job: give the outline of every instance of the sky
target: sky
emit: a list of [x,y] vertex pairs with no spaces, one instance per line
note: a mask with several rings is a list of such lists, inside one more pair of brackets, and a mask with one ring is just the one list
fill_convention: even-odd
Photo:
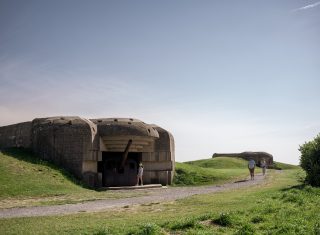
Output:
[[35,118],[63,115],[75,115],[88,118],[115,117],[130,117],[156,124],[170,131],[175,138],[176,160],[180,162],[211,157],[213,153],[253,151],[264,151],[273,155],[276,161],[299,164],[299,146],[315,137],[320,131],[320,1],[298,0],[216,0],[208,1],[202,0],[126,1],[38,0],[0,0],[0,126],[31,120]]

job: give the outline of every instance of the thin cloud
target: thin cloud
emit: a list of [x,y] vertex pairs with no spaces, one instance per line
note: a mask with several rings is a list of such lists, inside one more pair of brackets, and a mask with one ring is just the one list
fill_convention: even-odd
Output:
[[295,9],[294,11],[307,10],[315,7],[320,5],[320,1],[319,1],[317,2],[316,2],[312,4],[307,5],[300,8]]

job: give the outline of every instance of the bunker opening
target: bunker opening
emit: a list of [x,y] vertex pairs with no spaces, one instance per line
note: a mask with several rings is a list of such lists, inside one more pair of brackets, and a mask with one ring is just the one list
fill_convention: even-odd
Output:
[[99,164],[99,170],[102,174],[102,186],[106,187],[115,186],[132,186],[136,185],[138,168],[139,164],[142,159],[142,152],[129,152],[124,162],[123,156],[123,152],[102,152],[102,160]]

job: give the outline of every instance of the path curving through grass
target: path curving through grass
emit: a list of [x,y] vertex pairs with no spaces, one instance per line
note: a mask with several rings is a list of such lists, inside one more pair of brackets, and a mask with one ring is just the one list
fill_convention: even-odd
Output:
[[173,187],[157,189],[141,189],[148,191],[149,195],[130,198],[100,200],[98,200],[74,204],[47,206],[42,206],[21,208],[0,209],[0,218],[29,217],[41,216],[62,215],[86,212],[99,212],[117,208],[154,203],[167,202],[192,196],[192,195],[214,193],[234,189],[259,185],[267,182],[266,177],[258,174],[253,181],[246,179],[217,186],[216,185],[212,186],[184,187]]

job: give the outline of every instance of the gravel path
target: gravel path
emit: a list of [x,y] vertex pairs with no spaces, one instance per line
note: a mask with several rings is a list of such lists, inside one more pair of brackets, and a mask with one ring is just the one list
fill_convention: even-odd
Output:
[[264,182],[265,177],[260,174],[257,174],[254,181],[248,180],[244,180],[226,184],[219,186],[208,186],[186,187],[174,187],[154,189],[136,189],[139,190],[147,190],[151,195],[137,197],[118,199],[111,199],[99,200],[74,204],[59,205],[51,206],[43,206],[20,208],[0,209],[0,218],[27,217],[41,216],[58,215],[70,214],[82,212],[95,212],[127,206],[155,203],[172,201],[198,194],[204,194],[218,192],[230,189],[233,189],[251,186],[260,184]]

